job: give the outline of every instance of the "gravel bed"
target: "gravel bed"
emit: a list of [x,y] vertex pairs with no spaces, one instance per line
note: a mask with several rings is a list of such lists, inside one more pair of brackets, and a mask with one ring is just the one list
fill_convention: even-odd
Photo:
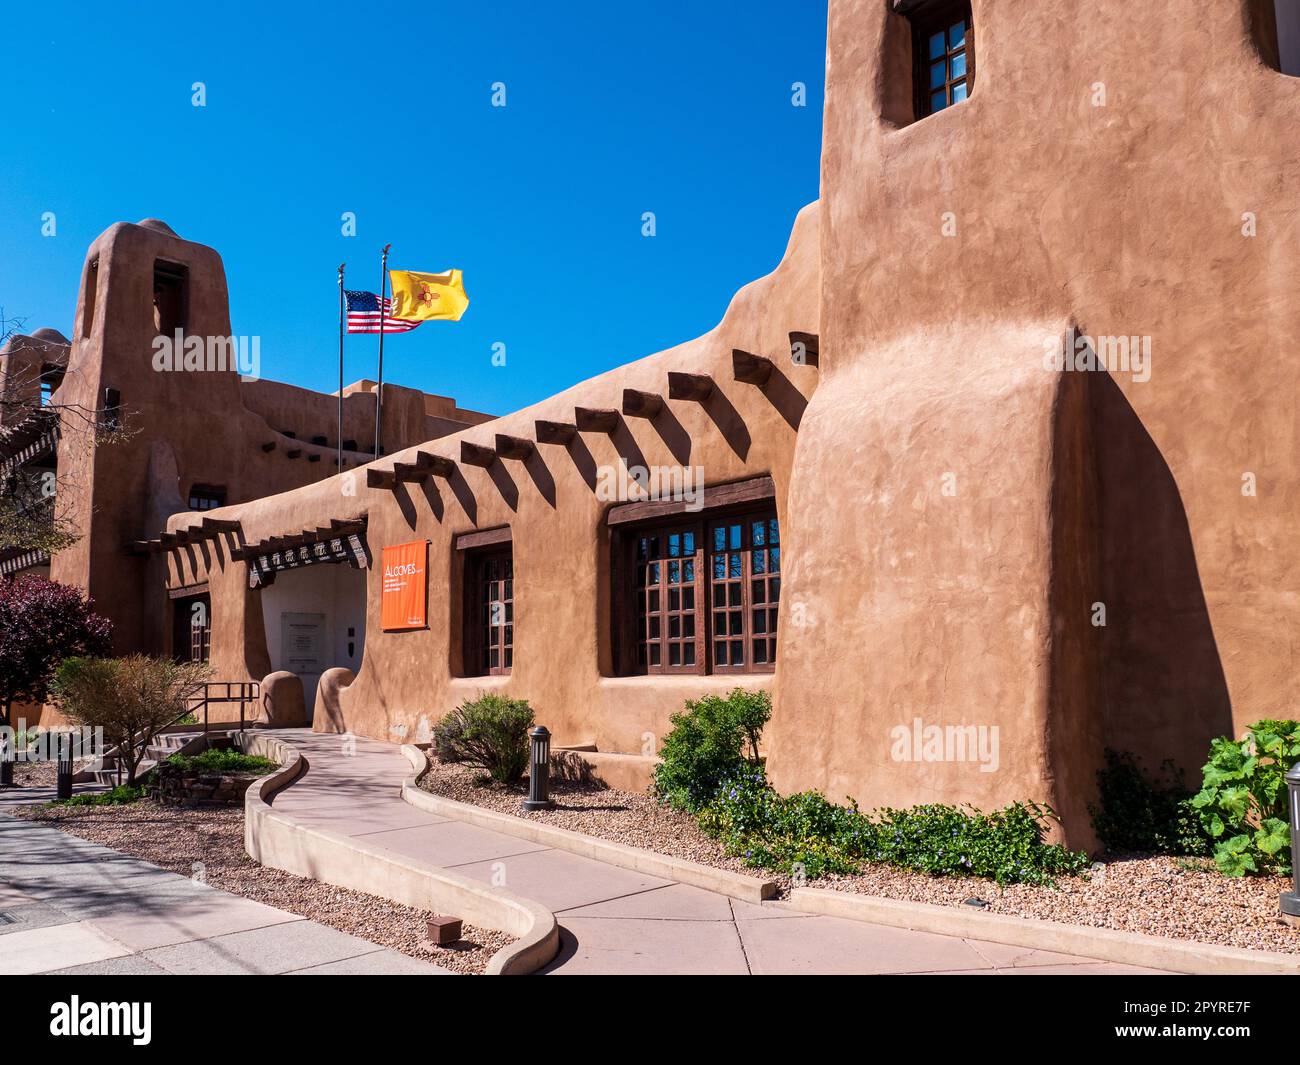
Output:
[[427,942],[426,921],[436,914],[401,905],[382,898],[263,867],[248,857],[244,850],[243,809],[162,807],[146,799],[130,805],[91,807],[21,806],[10,811],[16,816],[45,823],[76,836],[143,859],[165,869],[191,877],[199,868],[208,885],[296,914],[410,956],[464,974],[480,974],[497,951],[515,940],[510,935],[465,924],[461,943],[451,947],[437,947]]
[[[1279,894],[1290,889],[1290,879],[1279,877],[1228,878],[1218,873],[1210,860],[1138,855],[1108,857],[1089,874],[1061,878],[1054,887],[1011,885],[1005,888],[985,879],[935,877],[881,865],[869,866],[861,874],[808,881],[807,886],[955,907],[974,897],[985,902],[989,912],[1134,932],[1240,948],[1300,953],[1300,929],[1286,925],[1279,918]],[[524,812],[520,806],[527,784],[507,788],[490,783],[475,769],[434,761],[419,786],[434,794],[605,839],[774,881],[784,897],[792,885],[788,875],[746,867],[739,859],[725,857],[719,843],[705,835],[691,816],[660,805],[647,795],[627,793],[589,783],[552,780],[553,811]]]

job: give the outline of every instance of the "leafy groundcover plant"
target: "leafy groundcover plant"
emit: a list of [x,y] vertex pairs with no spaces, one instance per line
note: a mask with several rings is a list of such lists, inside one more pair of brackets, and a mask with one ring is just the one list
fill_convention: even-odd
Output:
[[1203,788],[1191,801],[1214,845],[1214,859],[1221,872],[1236,878],[1251,873],[1291,874],[1287,773],[1300,758],[1300,722],[1268,719],[1251,724],[1243,741],[1221,738],[1212,741],[1210,759],[1204,767]]
[[712,696],[686,703],[685,709],[671,718],[674,728],[665,739],[655,775],[655,791],[662,802],[694,813],[704,831],[723,842],[726,852],[753,867],[803,872],[809,878],[858,872],[866,863],[882,863],[931,874],[988,877],[1002,884],[1018,882],[1041,883],[1088,868],[1087,855],[1044,842],[1043,833],[1053,811],[1033,804],[1014,804],[994,813],[936,805],[863,814],[855,804],[837,805],[815,790],[782,797],[768,784],[758,749],[760,735],[772,712],[769,694],[735,689],[725,697]]
[[245,755],[234,749],[211,748],[193,756],[174,754],[165,760],[164,764],[174,766],[183,771],[192,770],[200,773],[231,774],[266,773],[279,768],[278,762],[259,756]]
[[1100,841],[1109,852],[1120,854],[1137,853],[1200,857],[1210,854],[1209,839],[1202,827],[1198,810],[1190,804],[1195,792],[1185,786],[1183,773],[1170,760],[1163,763],[1159,777],[1150,777],[1133,755],[1106,749],[1104,768],[1098,771],[1098,803],[1088,805],[1094,828]]
[[937,876],[973,876],[991,879],[1002,885],[1013,883],[1050,884],[1056,877],[1081,872],[1089,866],[1088,855],[1044,842],[1044,829],[1055,816],[1049,808],[1031,803],[1015,803],[991,813],[934,804],[899,810],[884,808],[865,815],[856,805],[836,805],[814,790],[782,797],[767,784],[762,769],[756,766],[723,787],[699,814],[700,827],[723,843],[728,855],[741,857],[747,865],[793,873],[797,866],[808,878],[858,872],[864,864],[880,863]]

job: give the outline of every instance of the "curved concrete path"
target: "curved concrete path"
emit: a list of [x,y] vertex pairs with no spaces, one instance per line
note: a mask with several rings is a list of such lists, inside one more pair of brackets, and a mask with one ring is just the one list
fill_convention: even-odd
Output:
[[[450,974],[447,970],[296,915],[210,886],[39,823],[10,817],[0,807],[0,975],[29,975],[41,973],[97,975],[286,974]],[[5,805],[39,801],[34,788],[5,792]]]
[[778,906],[751,904],[420,811],[401,800],[400,785],[411,769],[398,745],[303,730],[272,730],[271,734],[300,748],[309,763],[307,774],[271,799],[275,811],[306,824],[328,829],[499,886],[540,903],[556,914],[562,929],[561,953],[544,972],[566,974],[843,974],[970,973],[974,974],[1149,973],[1153,970],[992,943],[798,913]]

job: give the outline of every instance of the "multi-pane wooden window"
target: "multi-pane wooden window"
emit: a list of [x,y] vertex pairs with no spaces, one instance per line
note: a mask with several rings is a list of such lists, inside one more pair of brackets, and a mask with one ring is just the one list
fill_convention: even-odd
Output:
[[509,546],[472,553],[468,559],[467,576],[470,583],[470,609],[467,615],[475,631],[466,633],[468,673],[479,675],[501,675],[510,673],[513,663],[514,599],[513,556]]
[[968,2],[936,4],[924,7],[912,16],[916,106],[917,118],[925,117],[967,99],[973,85],[975,74],[974,38]]
[[777,618],[780,590],[780,560],[779,527],[775,513],[767,511],[709,522],[712,663],[714,672],[753,672],[773,669],[775,663]]
[[636,660],[639,672],[697,672],[702,650],[702,631],[697,615],[701,590],[700,536],[698,526],[689,524],[650,529],[637,533],[635,548],[635,600],[637,613],[635,623]]
[[711,518],[702,522],[681,520],[633,529],[630,619],[620,619],[631,626],[632,660],[624,671],[639,673],[740,673],[772,671],[775,663],[780,581],[779,527],[775,511],[769,507]]

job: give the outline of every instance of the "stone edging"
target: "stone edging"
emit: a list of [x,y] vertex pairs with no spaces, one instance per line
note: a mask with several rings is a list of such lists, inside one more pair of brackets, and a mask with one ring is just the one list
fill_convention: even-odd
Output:
[[969,907],[951,907],[816,888],[795,887],[781,907],[804,912],[938,934],[975,939],[1150,968],[1197,974],[1300,974],[1300,955],[1218,946],[1143,934],[985,912]]
[[482,828],[500,832],[619,867],[693,886],[752,903],[758,903],[777,895],[776,883],[756,877],[724,870],[521,818],[435,795],[418,787],[417,782],[427,768],[427,754],[418,747],[407,745],[402,748],[418,772],[403,782],[402,797],[408,804],[431,813]]
[[250,857],[264,865],[339,886],[372,894],[415,908],[458,916],[470,923],[516,936],[516,942],[498,950],[489,963],[485,975],[511,975],[532,973],[553,959],[559,948],[559,928],[553,913],[535,902],[361,840],[319,828],[310,828],[275,810],[266,800],[298,779],[309,768],[306,758],[292,745],[260,733],[242,733],[236,740],[243,753],[264,755],[281,763],[281,768],[251,783],[245,794],[245,848]]

